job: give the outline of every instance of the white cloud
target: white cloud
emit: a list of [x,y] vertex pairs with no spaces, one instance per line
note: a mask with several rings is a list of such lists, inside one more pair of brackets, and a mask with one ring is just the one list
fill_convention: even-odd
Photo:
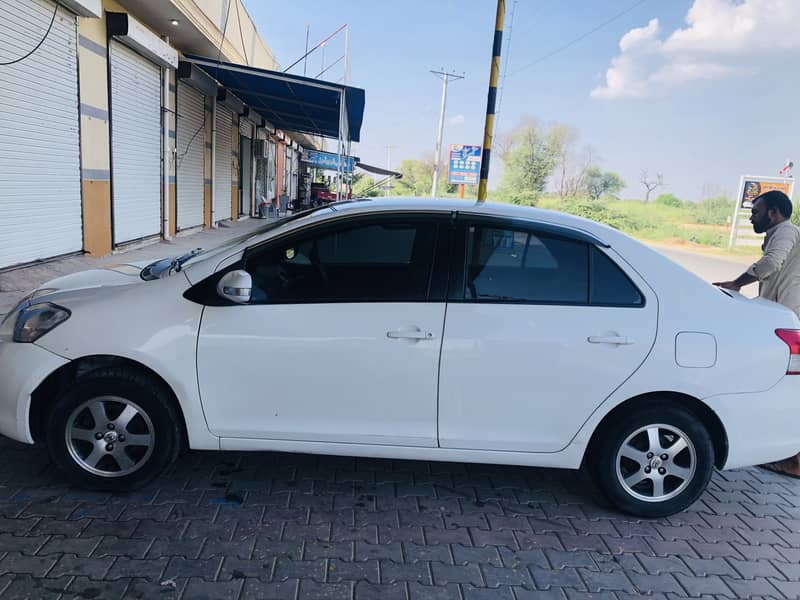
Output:
[[448,120],[449,125],[454,126],[459,126],[465,123],[465,116],[462,114],[458,114]]
[[800,37],[796,32],[800,16],[800,0],[695,0],[686,17],[687,27],[676,30],[666,37],[662,37],[658,19],[651,20],[647,26],[630,30],[619,40],[620,54],[613,59],[605,75],[605,83],[595,88],[591,93],[592,97],[608,99],[643,97],[661,93],[670,88],[693,81],[720,79],[754,73],[754,68],[750,65],[755,57],[773,59],[788,50],[800,49]]
[[660,40],[660,28],[658,19],[652,19],[647,26],[630,30],[622,38],[619,44],[621,53],[613,59],[611,65],[606,74],[606,83],[592,91],[592,97],[603,98],[641,97],[647,94],[647,87],[648,71],[652,69],[654,63],[660,60],[663,44]]

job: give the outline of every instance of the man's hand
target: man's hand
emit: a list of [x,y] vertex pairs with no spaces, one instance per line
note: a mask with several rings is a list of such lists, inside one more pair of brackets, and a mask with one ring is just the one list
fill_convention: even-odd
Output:
[[730,290],[739,292],[742,286],[738,284],[734,281],[725,281],[723,282],[716,282],[712,284],[715,286]]

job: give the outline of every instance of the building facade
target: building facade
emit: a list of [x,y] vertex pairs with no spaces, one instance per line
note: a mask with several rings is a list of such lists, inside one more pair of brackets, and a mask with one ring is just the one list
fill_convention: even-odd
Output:
[[[183,60],[184,54],[203,55],[231,63],[278,71],[278,64],[240,0],[61,0],[0,0],[0,85],[5,99],[0,102],[0,270],[78,252],[100,255],[152,240],[186,234],[223,222],[258,215],[260,203],[274,204],[297,189],[297,168],[301,149],[314,146],[311,136],[279,130],[209,76]],[[40,47],[26,56],[42,40]]]

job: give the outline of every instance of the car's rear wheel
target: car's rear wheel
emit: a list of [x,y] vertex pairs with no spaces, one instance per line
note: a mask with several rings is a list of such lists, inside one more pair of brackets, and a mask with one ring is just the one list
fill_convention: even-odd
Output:
[[54,463],[67,480],[87,488],[120,491],[134,489],[149,482],[174,462],[181,448],[181,430],[177,413],[171,399],[161,386],[145,374],[132,369],[122,368],[110,368],[91,372],[70,386],[56,402],[46,421],[45,434],[48,450]]
[[705,489],[713,471],[714,459],[713,443],[707,430],[696,416],[681,407],[662,406],[640,409],[609,424],[593,446],[591,460],[595,480],[606,497],[622,511],[638,516],[651,518],[667,516],[684,510],[697,500]]

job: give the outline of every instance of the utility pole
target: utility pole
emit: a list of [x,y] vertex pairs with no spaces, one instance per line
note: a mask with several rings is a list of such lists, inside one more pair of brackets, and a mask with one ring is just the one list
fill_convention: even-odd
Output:
[[438,132],[434,158],[433,184],[432,185],[431,196],[435,197],[437,192],[440,169],[440,161],[441,149],[444,121],[446,105],[447,89],[449,82],[463,79],[465,75],[459,75],[442,71],[430,71],[435,75],[441,78],[443,82],[440,116],[438,128]]
[[[387,170],[391,170],[391,162],[390,153],[391,149],[396,146],[388,145],[386,146],[387,154]],[[384,196],[388,196],[390,187],[391,178],[388,179],[384,188]]]
[[477,202],[485,202],[488,190],[488,180],[491,154],[494,132],[495,107],[499,74],[500,61],[505,13],[505,0],[497,0],[497,5],[493,45],[488,94],[480,175]]

